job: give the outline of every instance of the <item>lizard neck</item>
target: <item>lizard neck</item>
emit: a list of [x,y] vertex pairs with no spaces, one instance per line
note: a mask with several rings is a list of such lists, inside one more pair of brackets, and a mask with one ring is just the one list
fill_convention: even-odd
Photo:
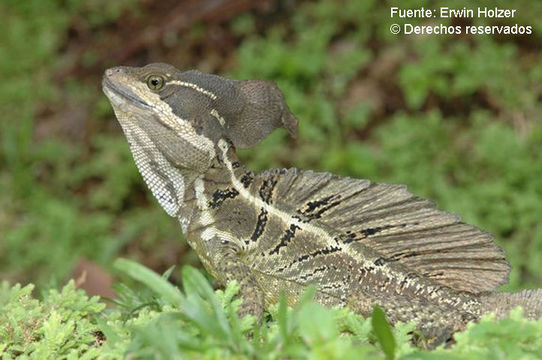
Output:
[[184,177],[187,184],[187,189],[184,199],[184,207],[177,215],[186,236],[189,227],[210,226],[205,219],[212,217],[205,215],[212,213],[216,206],[229,197],[234,197],[238,194],[233,185],[233,179],[240,181],[246,188],[252,180],[253,176],[252,172],[248,171],[240,162],[235,152],[235,148],[224,140],[220,140],[216,150],[217,156],[213,161],[208,169],[204,173],[196,174],[190,174]]
[[205,174],[203,174],[202,179],[211,186],[214,185],[218,186],[233,185],[232,179],[240,179],[242,175],[248,172],[248,171],[244,165],[242,165],[235,151],[235,147],[231,145],[226,141],[221,139],[218,143],[216,151],[217,157]]
[[213,161],[211,165],[204,173],[192,174],[184,200],[184,207],[178,216],[186,240],[191,247],[198,255],[203,264],[208,271],[220,278],[220,274],[213,266],[216,250],[212,247],[216,245],[217,240],[228,243],[237,244],[241,241],[241,236],[228,225],[232,221],[236,223],[239,216],[238,212],[246,208],[246,204],[238,205],[240,194],[233,183],[239,181],[248,187],[253,178],[253,174],[241,165],[235,152],[235,148],[225,141],[220,140],[216,150],[217,156]]

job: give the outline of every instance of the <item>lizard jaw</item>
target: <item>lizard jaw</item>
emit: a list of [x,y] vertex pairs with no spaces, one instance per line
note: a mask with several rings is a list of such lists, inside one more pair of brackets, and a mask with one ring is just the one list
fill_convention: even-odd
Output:
[[117,81],[115,81],[115,74],[119,72],[120,68],[107,69],[102,80],[102,88],[107,97],[117,106],[122,106],[128,104],[128,103],[144,109],[149,111],[153,107],[151,106],[135,95],[128,89],[124,87]]

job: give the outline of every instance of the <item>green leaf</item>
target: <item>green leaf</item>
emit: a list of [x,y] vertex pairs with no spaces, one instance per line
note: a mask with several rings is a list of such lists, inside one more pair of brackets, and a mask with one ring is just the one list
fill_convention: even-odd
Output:
[[162,277],[167,280],[168,279],[169,279],[172,273],[176,266],[174,265],[170,267],[163,273]]
[[395,351],[396,345],[394,337],[390,326],[386,319],[385,315],[383,311],[380,307],[376,306],[373,308],[372,319],[372,324],[375,335],[380,346],[382,350],[386,355],[386,359],[391,360],[395,359]]
[[105,336],[106,337],[108,342],[112,344],[119,342],[120,338],[116,333],[107,323],[107,318],[102,316],[96,316],[95,320],[99,328]]
[[178,307],[181,303],[183,297],[179,290],[162,277],[149,269],[133,261],[120,258],[114,262],[114,268],[134,279],[141,282],[158,294],[172,305]]
[[312,302],[302,307],[297,317],[298,322],[301,335],[307,344],[312,345],[326,343],[338,337],[339,333],[334,316],[331,310],[323,307],[322,305]]
[[279,329],[280,336],[281,336],[284,343],[288,343],[287,342],[289,338],[288,333],[288,315],[287,302],[285,293],[281,291],[279,298],[279,304],[277,316],[277,320]]
[[[230,346],[237,347],[238,343],[235,342],[232,332],[225,313],[213,290],[205,277],[199,271],[194,268],[186,265],[182,270],[182,276],[186,297],[182,300],[181,304],[186,316],[204,330],[212,334],[220,341],[223,341]],[[208,304],[211,305],[210,309]]]
[[224,311],[217,298],[212,288],[207,280],[199,271],[194,268],[189,266],[185,266],[182,271],[183,284],[187,295],[191,293],[196,293],[211,304],[214,315],[219,326],[227,333],[229,333],[229,326]]

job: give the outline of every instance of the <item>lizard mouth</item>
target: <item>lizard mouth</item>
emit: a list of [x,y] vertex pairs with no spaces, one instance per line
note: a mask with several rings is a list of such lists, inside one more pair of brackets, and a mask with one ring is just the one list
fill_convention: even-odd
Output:
[[102,82],[102,86],[103,90],[106,95],[111,101],[117,105],[122,105],[128,103],[141,108],[146,109],[151,109],[152,107],[148,104],[136,96],[126,89],[112,81],[106,76],[104,76]]

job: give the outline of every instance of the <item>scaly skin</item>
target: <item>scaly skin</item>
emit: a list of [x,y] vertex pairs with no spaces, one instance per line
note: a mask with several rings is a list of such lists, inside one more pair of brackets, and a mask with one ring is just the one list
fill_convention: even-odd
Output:
[[235,147],[249,147],[255,145],[277,127],[284,127],[295,135],[297,121],[288,109],[277,87],[271,83],[259,81],[236,81],[192,71],[182,72],[167,64],[152,64],[142,68],[119,67],[107,70],[103,82],[104,91],[109,98],[129,143],[137,165],[151,191],[170,216],[177,217],[187,240],[209,272],[220,282],[239,281],[243,303],[241,313],[261,317],[263,309],[277,301],[280,292],[284,291],[290,304],[295,303],[308,284],[316,284],[318,288],[315,300],[327,306],[347,306],[367,317],[375,305],[381,306],[391,321],[416,321],[421,331],[438,342],[446,339],[483,313],[495,311],[502,316],[515,304],[523,305],[531,317],[541,316],[540,292],[494,296],[489,294],[507,280],[509,269],[503,253],[487,234],[472,226],[462,223],[458,217],[435,209],[434,205],[407,192],[404,186],[383,184],[294,169],[271,170],[255,175],[241,165],[235,153]]

